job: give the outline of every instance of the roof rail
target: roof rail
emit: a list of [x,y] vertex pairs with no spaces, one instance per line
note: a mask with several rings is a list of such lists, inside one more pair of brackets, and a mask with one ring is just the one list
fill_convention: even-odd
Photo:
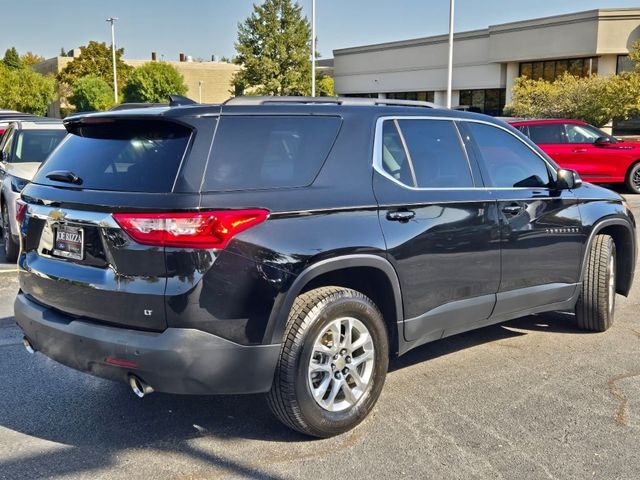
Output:
[[320,104],[343,105],[352,105],[373,106],[377,105],[394,106],[404,106],[430,108],[443,108],[433,103],[420,101],[376,98],[356,97],[319,97],[297,96],[239,96],[228,99],[222,105],[237,106],[250,106],[270,104]]

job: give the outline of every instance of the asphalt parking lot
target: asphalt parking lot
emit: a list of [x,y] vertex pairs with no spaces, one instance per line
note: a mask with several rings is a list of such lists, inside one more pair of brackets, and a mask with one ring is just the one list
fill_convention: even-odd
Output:
[[[254,477],[272,479],[299,478],[433,478],[437,479],[504,478],[640,479],[640,318],[640,281],[636,281],[629,299],[618,296],[616,323],[606,334],[583,333],[574,327],[570,314],[548,314],[528,317],[428,344],[393,362],[384,391],[372,415],[356,430],[331,440],[311,440],[291,432],[274,420],[261,397],[188,397],[156,394],[138,400],[126,386],[94,378],[63,367],[39,354],[29,355],[20,344],[21,337],[12,317],[12,301],[18,286],[14,267],[5,264],[0,254],[0,478],[184,479]],[[636,217],[640,219],[640,196],[628,196]]]

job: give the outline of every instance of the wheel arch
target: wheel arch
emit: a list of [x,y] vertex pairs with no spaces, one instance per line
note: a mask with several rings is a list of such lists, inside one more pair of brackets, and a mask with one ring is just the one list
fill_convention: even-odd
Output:
[[281,343],[284,335],[289,313],[297,296],[309,290],[323,286],[336,286],[355,289],[368,296],[379,308],[383,316],[389,334],[390,352],[398,352],[403,318],[402,298],[400,284],[396,271],[388,260],[381,256],[370,254],[353,254],[339,256],[319,261],[309,266],[298,275],[284,296],[277,302],[269,321],[269,327],[265,335],[265,343]]
[[626,220],[619,218],[601,220],[593,227],[585,248],[582,262],[580,280],[583,280],[591,246],[597,234],[603,234],[610,235],[613,239],[616,246],[616,262],[618,266],[616,277],[616,292],[627,297],[632,285],[637,251],[635,235],[633,228]]

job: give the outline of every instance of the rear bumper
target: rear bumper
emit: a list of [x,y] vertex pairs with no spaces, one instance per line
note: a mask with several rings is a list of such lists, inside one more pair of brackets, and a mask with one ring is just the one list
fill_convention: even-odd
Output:
[[[159,392],[183,394],[218,394],[259,393],[268,391],[271,386],[281,345],[243,346],[208,333],[193,329],[170,328],[160,333],[139,331],[96,324],[74,318],[46,308],[28,299],[24,294],[19,293],[14,304],[16,321],[36,350],[66,366],[111,380],[127,382],[130,375],[135,375]],[[105,362],[108,357],[121,361],[134,363],[135,367],[114,366]]]

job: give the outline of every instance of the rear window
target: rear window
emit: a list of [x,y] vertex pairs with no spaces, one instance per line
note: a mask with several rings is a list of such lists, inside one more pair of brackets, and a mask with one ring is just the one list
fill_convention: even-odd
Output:
[[43,162],[61,141],[65,136],[67,132],[63,129],[57,129],[55,130],[26,130],[22,131],[17,134],[15,153],[12,159],[12,163],[35,162]]
[[208,164],[203,189],[207,191],[241,190],[307,186],[314,180],[330,151],[338,133],[341,123],[340,117],[316,116],[222,116],[219,122],[210,159]]
[[81,179],[81,188],[100,190],[139,192],[162,193],[171,191],[183,157],[189,142],[191,130],[184,126],[169,122],[154,120],[117,120],[85,125],[72,125],[69,129],[71,133],[55,152],[51,156],[34,178],[34,183],[59,186],[78,186],[47,179],[47,174],[54,171],[70,171]]

